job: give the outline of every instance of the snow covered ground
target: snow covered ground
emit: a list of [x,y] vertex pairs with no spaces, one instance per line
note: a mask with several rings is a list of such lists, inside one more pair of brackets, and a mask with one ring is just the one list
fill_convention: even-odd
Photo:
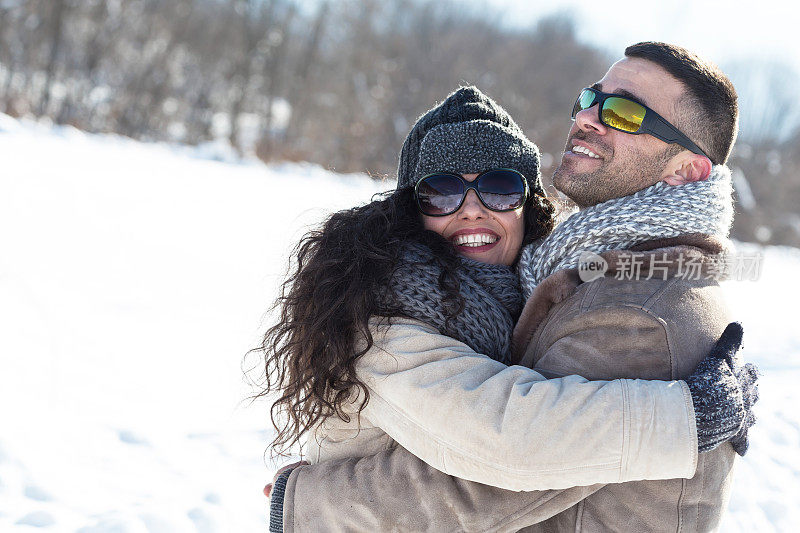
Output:
[[[269,321],[266,311],[285,272],[287,251],[307,227],[331,211],[367,201],[372,193],[393,187],[361,176],[342,176],[305,164],[271,166],[210,160],[215,151],[138,143],[117,137],[86,135],[70,128],[53,128],[0,116],[0,445],[0,531],[161,532],[264,531],[265,502],[260,490],[275,468],[262,457],[270,437],[266,404],[248,405],[249,388],[242,380],[243,359]],[[726,286],[735,313],[745,325],[746,355],[763,369],[760,421],[752,436],[751,451],[740,463],[724,531],[796,531],[800,516],[800,337],[793,310],[800,293],[792,279],[800,269],[800,250],[744,247],[764,254],[762,279],[757,282],[729,282]]]

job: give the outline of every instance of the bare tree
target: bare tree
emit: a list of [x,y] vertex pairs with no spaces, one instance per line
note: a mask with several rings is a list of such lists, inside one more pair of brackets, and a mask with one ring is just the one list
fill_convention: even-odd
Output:
[[303,127],[307,122],[312,107],[310,104],[312,91],[315,91],[314,76],[314,68],[318,62],[320,45],[324,32],[325,24],[328,19],[330,4],[326,1],[322,1],[319,5],[316,15],[310,26],[311,30],[299,56],[294,73],[291,77],[287,93],[292,95],[292,119],[288,125],[283,137],[283,144],[298,144],[302,134]]
[[259,144],[259,155],[267,160],[273,156],[273,115],[275,103],[283,88],[283,80],[287,77],[286,60],[289,43],[292,37],[292,27],[297,11],[296,6],[292,3],[286,10],[285,14],[277,24],[271,25],[267,35],[267,57],[265,62],[264,73],[267,80],[267,85],[265,89],[266,102],[264,115],[264,128],[265,132]]
[[45,69],[45,76],[43,96],[40,103],[39,110],[39,115],[46,115],[51,97],[58,57],[61,51],[63,36],[64,20],[66,16],[68,8],[66,0],[51,0],[50,5],[51,12],[49,19],[47,40],[50,44],[47,62]]
[[[302,0],[0,0],[0,109],[13,115],[38,114],[91,131],[111,131],[143,139],[165,139],[193,143],[222,139],[244,152],[257,140],[256,153],[264,159],[303,159],[342,171],[366,171],[380,175],[394,173],[399,149],[412,123],[420,114],[462,84],[476,84],[506,108],[543,152],[543,173],[547,182],[562,150],[569,121],[569,109],[579,89],[597,80],[612,58],[579,40],[568,14],[551,14],[527,29],[509,29],[500,22],[500,14],[449,0]],[[760,226],[772,228],[774,239],[800,243],[800,225],[798,179],[800,154],[795,142],[800,113],[792,92],[797,76],[781,64],[760,61],[726,67],[739,91],[742,114],[741,146],[751,149],[735,151],[731,164],[738,166],[750,185],[755,205],[738,219],[734,229],[740,238],[755,239]],[[275,114],[278,101],[290,109],[290,120],[284,125]],[[245,117],[250,121],[247,132],[242,128]]]
[[735,62],[729,65],[725,69],[734,83],[739,97],[740,119],[740,135],[743,141],[756,144],[771,139],[786,140],[800,124],[800,106],[798,106],[795,87],[800,83],[800,76],[790,65],[776,61],[753,60]]

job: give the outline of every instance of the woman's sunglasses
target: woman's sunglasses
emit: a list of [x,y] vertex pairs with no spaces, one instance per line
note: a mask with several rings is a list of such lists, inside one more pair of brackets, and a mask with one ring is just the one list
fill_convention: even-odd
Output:
[[469,190],[475,190],[480,201],[490,210],[499,212],[515,210],[522,207],[528,195],[528,184],[524,176],[516,170],[508,169],[491,169],[480,174],[472,181],[467,181],[460,174],[442,172],[426,175],[415,185],[415,195],[420,212],[428,216],[444,216],[454,213],[460,209]]
[[654,111],[640,103],[626,97],[600,91],[593,88],[584,88],[576,100],[572,110],[572,116],[574,120],[578,112],[589,108],[596,104],[598,105],[598,114],[600,122],[606,126],[629,134],[649,134],[667,143],[675,143],[699,155],[710,157],[684,134]]

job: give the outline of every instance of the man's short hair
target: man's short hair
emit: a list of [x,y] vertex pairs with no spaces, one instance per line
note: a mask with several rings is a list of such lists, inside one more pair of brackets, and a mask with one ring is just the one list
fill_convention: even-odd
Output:
[[738,124],[738,113],[737,94],[730,80],[716,65],[702,59],[682,47],[660,42],[641,42],[625,48],[625,56],[648,60],[658,65],[683,84],[687,90],[686,95],[676,103],[676,111],[677,121],[675,125],[704,150],[714,164],[723,164],[727,161],[737,134]]

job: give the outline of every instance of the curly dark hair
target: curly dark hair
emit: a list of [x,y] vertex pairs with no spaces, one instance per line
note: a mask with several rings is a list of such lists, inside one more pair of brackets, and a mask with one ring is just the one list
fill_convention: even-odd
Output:
[[[293,251],[293,267],[274,306],[279,312],[278,322],[267,331],[257,352],[263,354],[265,371],[255,399],[279,392],[269,412],[277,434],[271,444],[273,455],[285,455],[300,442],[302,436],[324,418],[335,415],[348,422],[350,418],[342,407],[356,388],[364,394],[358,410],[359,414],[370,398],[367,389],[355,373],[355,361],[372,347],[374,341],[367,323],[372,316],[402,316],[401,310],[388,308],[376,296],[387,290],[404,243],[415,242],[430,247],[443,272],[439,280],[448,301],[447,310],[453,317],[463,305],[456,276],[457,256],[450,242],[434,232],[425,230],[416,205],[412,187],[380,194],[366,205],[338,212],[330,216],[320,229],[307,233]],[[555,208],[547,198],[533,194],[525,203],[525,244],[549,233],[553,229]]]

